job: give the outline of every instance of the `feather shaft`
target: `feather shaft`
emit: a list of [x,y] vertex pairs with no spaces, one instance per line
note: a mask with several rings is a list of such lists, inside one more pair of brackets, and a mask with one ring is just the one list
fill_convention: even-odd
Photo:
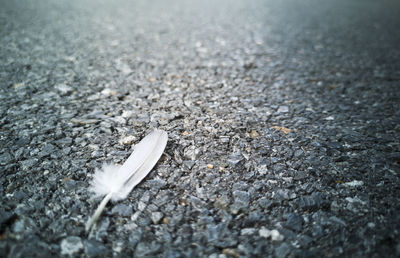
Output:
[[88,221],[86,225],[86,232],[87,230],[88,232],[91,227],[97,220],[100,216],[106,205],[109,201],[111,198],[113,193],[111,192],[105,196],[98,207],[93,215]]

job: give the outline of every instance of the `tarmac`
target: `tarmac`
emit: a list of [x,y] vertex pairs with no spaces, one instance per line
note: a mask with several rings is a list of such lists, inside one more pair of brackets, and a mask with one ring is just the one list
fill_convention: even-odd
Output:
[[[0,257],[7,257],[362,257],[400,257],[400,3],[396,1],[351,0],[213,1],[124,1],[32,1],[2,1],[0,11],[0,218]],[[100,202],[87,190],[94,171],[105,163],[122,164],[134,149],[134,145],[155,128],[165,130],[170,135],[165,152],[153,170],[124,200],[108,204],[98,222],[89,233],[85,232],[85,224]]]

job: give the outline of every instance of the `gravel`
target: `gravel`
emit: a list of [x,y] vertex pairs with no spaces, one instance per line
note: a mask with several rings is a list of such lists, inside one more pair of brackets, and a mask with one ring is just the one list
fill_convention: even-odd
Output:
[[[0,257],[108,257],[112,256],[197,257],[344,257],[400,257],[400,176],[400,90],[400,33],[400,5],[395,1],[315,1],[176,1],[169,3],[162,1],[46,1],[34,2],[24,1],[5,1],[0,10],[0,144]],[[88,235],[84,224],[100,202],[87,191],[94,170],[106,162],[121,164],[133,150],[133,145],[154,128],[161,128],[169,133],[169,143],[156,168],[123,201],[108,204],[100,220]]]

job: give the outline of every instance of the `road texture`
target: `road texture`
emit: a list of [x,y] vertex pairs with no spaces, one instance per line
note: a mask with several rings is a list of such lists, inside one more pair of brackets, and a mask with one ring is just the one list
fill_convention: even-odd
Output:
[[[398,0],[210,1],[88,1],[31,1],[1,1],[0,16],[0,174],[0,257],[7,257],[283,257],[400,257],[400,8]],[[91,232],[85,233],[85,223],[99,203],[87,190],[94,171],[105,162],[122,163],[133,150],[132,146],[153,129],[157,127],[168,132],[169,140],[165,153],[151,173],[125,200],[107,205],[105,212]]]

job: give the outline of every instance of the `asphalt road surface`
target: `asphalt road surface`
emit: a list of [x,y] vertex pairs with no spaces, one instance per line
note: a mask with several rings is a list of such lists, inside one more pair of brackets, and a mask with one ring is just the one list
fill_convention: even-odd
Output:
[[[400,252],[400,2],[393,0],[171,1],[152,0],[148,1],[34,1],[0,1],[0,257],[7,257],[260,257],[399,257]],[[84,225],[99,203],[87,189],[96,168],[107,162],[122,164],[133,150],[132,146],[155,127],[168,131],[169,141],[164,154],[152,172],[131,193],[125,200],[108,204],[101,218],[88,234]]]

